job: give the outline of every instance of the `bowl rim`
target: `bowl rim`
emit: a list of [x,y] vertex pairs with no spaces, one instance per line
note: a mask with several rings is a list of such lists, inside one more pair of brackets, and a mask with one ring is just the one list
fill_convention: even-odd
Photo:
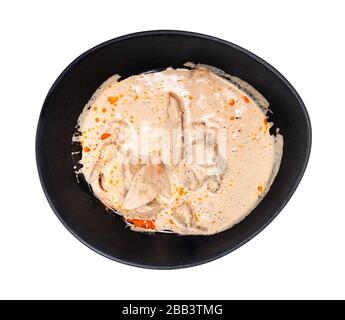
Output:
[[[117,37],[101,43],[84,52],[72,61],[61,73],[54,82],[45,97],[39,117],[36,131],[35,144],[35,150],[36,164],[40,182],[46,198],[52,210],[60,221],[71,234],[87,247],[99,254],[109,259],[126,265],[148,269],[166,270],[187,268],[196,266],[213,261],[222,257],[237,249],[252,239],[267,227],[273,221],[286,205],[296,190],[304,174],[309,161],[312,143],[312,129],[309,115],[304,103],[298,93],[292,85],[280,72],[267,62],[258,56],[247,50],[231,42],[212,36],[196,32],[188,31],[165,29],[151,30],[132,33]],[[306,136],[307,144],[301,169],[297,176],[294,184],[280,206],[276,208],[273,214],[257,227],[255,232],[246,237],[245,239],[229,249],[223,251],[211,257],[191,263],[176,265],[155,265],[132,262],[118,258],[104,252],[93,246],[83,239],[73,230],[65,222],[53,202],[46,187],[44,175],[40,167],[40,153],[39,138],[44,114],[48,104],[49,98],[62,79],[69,70],[86,56],[93,52],[118,42],[130,39],[153,36],[164,35],[171,36],[176,35],[213,41],[230,47],[251,58],[261,64],[278,77],[288,88],[297,100],[306,120]]]

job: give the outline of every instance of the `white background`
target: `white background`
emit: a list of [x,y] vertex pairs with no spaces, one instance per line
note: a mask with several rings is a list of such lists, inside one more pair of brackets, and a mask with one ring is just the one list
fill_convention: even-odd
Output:
[[[345,23],[343,1],[191,1],[53,1],[0,1],[0,80],[1,96],[0,105],[1,155],[0,190],[0,298],[13,298],[164,299],[173,299],[312,298],[345,298],[345,252],[344,167],[345,115],[344,92],[345,51],[344,38]],[[128,33],[152,29],[178,29],[205,33],[231,41],[257,54],[281,71],[299,92],[309,111],[313,129],[313,147],[307,171],[296,193],[280,215],[260,234],[240,249],[216,261],[194,268],[170,271],[159,271],[134,268],[111,261],[91,251],[72,236],[55,217],[44,196],[37,175],[34,151],[35,132],[40,110],[45,96],[55,79],[66,66],[81,53],[106,40]]]

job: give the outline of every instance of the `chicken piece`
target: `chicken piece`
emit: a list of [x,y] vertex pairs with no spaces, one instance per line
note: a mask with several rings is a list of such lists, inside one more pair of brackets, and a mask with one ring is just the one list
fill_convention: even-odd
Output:
[[191,191],[195,190],[201,186],[204,182],[206,178],[203,168],[200,167],[195,165],[194,166],[190,165],[185,165],[184,169],[185,169],[184,173],[185,177],[184,185]]
[[219,176],[209,176],[206,181],[206,184],[207,188],[209,191],[214,193],[218,191],[219,187],[220,187],[221,179]]
[[195,172],[194,171],[191,167],[187,167],[186,169],[185,167],[185,183],[184,183],[187,188],[192,191],[196,189],[200,186],[200,183],[196,176]]
[[156,199],[160,192],[164,189],[169,189],[169,184],[167,176],[163,164],[153,165],[152,164],[144,167],[137,172],[132,181],[129,189],[126,195],[123,203],[122,208],[126,210],[132,210],[140,207],[147,204]]
[[184,130],[184,162],[187,164],[196,164],[204,162],[205,152],[205,124],[202,122],[193,122],[188,128]]
[[182,126],[183,112],[179,98],[173,93],[169,93],[169,98],[167,110],[168,115],[168,119],[170,123],[173,128],[181,128]]
[[205,133],[205,158],[204,165],[207,166],[214,166],[216,163],[218,156],[217,134],[216,129],[215,128],[207,128],[206,132]]
[[93,187],[93,192],[97,194],[107,192],[106,188],[104,186],[104,176],[103,171],[104,169],[110,162],[116,149],[115,145],[110,143],[111,144],[105,144],[101,150],[100,151],[98,158],[95,163],[90,175],[90,180],[98,183],[92,183]]
[[[117,170],[113,169],[114,163],[117,163],[119,160],[119,153],[116,147],[113,143],[108,143],[102,148],[90,174],[90,179],[93,193],[98,197],[103,197],[103,203],[110,208],[117,210],[117,203],[122,203],[122,202],[127,191],[126,190],[124,184],[119,184],[111,183],[117,179],[121,179],[123,174],[123,170],[119,167]],[[115,193],[117,198],[115,198],[111,195]]]
[[171,164],[176,165],[180,163],[182,157],[183,143],[183,134],[182,130],[183,126],[183,117],[184,113],[181,101],[174,93],[169,93],[169,96],[167,110],[167,120],[168,124],[167,126],[169,131],[170,139],[170,155]]
[[134,219],[132,218],[148,220],[156,216],[162,209],[162,207],[160,203],[155,198],[154,200],[142,206],[136,208],[132,210],[128,210],[124,215],[127,219]]
[[186,203],[185,202],[175,209],[174,216],[176,223],[184,227],[185,228],[190,227],[193,221],[192,211],[191,210],[190,206]]

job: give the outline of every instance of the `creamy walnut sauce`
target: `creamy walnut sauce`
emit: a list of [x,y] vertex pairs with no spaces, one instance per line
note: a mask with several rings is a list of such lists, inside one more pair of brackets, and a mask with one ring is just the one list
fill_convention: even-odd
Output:
[[215,68],[203,65],[196,65],[189,63],[187,68],[176,69],[168,68],[163,71],[135,75],[120,81],[117,75],[108,79],[97,90],[85,107],[78,120],[79,134],[72,137],[82,145],[81,169],[77,172],[83,174],[94,194],[106,207],[121,214],[133,231],[163,232],[170,231],[178,234],[205,235],[214,234],[229,228],[243,219],[253,210],[268,191],[279,168],[283,147],[283,139],[280,134],[270,135],[271,123],[267,120],[268,101],[250,85]]

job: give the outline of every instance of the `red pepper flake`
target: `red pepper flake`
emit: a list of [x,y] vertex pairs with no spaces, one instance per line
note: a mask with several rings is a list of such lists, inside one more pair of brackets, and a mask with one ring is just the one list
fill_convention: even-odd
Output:
[[232,116],[231,115],[230,120],[234,120],[235,118],[236,117]]
[[105,113],[107,112],[107,108],[102,108],[102,112]]
[[242,96],[242,99],[247,103],[251,102],[250,101],[248,97],[246,96]]
[[264,118],[263,123],[264,121],[265,127],[267,124],[267,118]]
[[235,104],[235,100],[234,99],[230,99],[229,101],[229,105],[232,106]]
[[258,188],[257,188],[260,193],[263,191],[263,186],[259,185]]
[[114,105],[118,100],[119,98],[116,96],[109,96],[107,99],[109,103]]
[[101,140],[104,140],[111,136],[111,134],[109,133],[103,133],[101,136]]
[[95,119],[95,122],[99,122],[100,120],[97,116]]
[[90,148],[86,146],[85,146],[83,150],[85,151],[83,152],[90,152]]
[[171,219],[169,219],[169,223],[172,225],[175,225],[174,221]]
[[189,96],[188,99],[191,100],[194,98],[191,96]]
[[153,221],[149,220],[131,219],[127,219],[127,221],[133,224],[137,227],[145,229],[155,229],[155,226]]

